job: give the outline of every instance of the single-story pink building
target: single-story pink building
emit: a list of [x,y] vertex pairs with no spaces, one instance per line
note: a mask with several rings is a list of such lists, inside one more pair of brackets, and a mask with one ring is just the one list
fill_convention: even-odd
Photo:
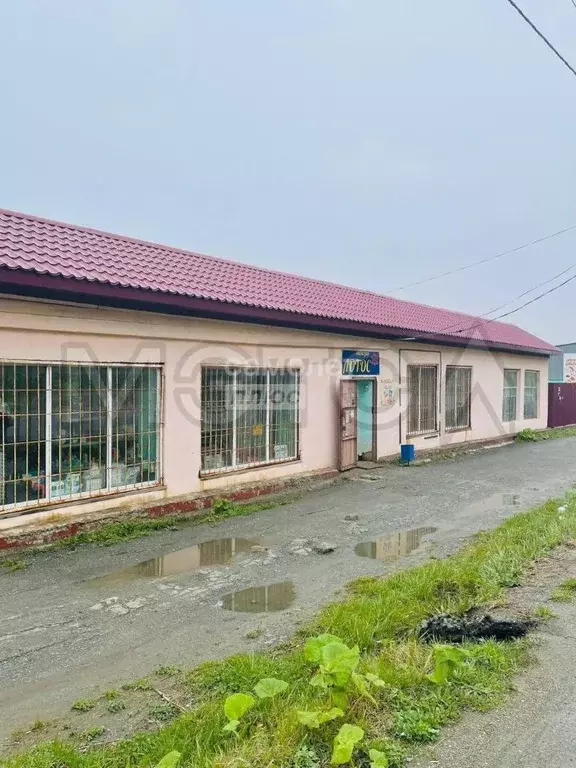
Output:
[[0,518],[34,512],[39,520],[57,514],[91,512],[125,503],[131,507],[209,491],[225,495],[228,488],[354,466],[358,460],[398,455],[400,443],[411,442],[419,449],[492,439],[547,425],[547,365],[553,346],[516,327],[358,290],[7,211],[0,211]]

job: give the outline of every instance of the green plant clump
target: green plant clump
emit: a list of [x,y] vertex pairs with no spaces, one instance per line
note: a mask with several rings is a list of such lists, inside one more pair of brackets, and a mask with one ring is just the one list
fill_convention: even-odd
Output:
[[550,428],[539,430],[535,430],[531,428],[527,428],[516,434],[515,441],[518,442],[536,442],[553,439],[562,439],[576,436],[576,426],[570,426],[568,427],[562,427]]
[[530,428],[526,428],[517,433],[515,440],[517,442],[536,442],[541,440],[549,439],[545,436],[539,437],[538,433],[534,429]]
[[570,578],[561,583],[552,593],[550,599],[556,602],[571,602],[576,595],[576,578]]
[[73,702],[71,709],[78,712],[87,712],[95,708],[96,704],[96,701],[92,699],[81,699]]
[[547,606],[543,605],[534,609],[533,614],[534,617],[544,622],[554,619],[557,615]]
[[106,729],[101,726],[93,726],[80,734],[80,741],[92,741],[100,736],[104,733]]
[[176,706],[170,702],[159,702],[150,706],[149,711],[149,716],[155,720],[162,722],[168,722],[174,719],[178,712]]
[[166,677],[175,677],[179,675],[182,671],[180,667],[175,665],[162,665],[156,668],[155,673],[157,676]]
[[0,567],[10,572],[16,572],[24,569],[29,565],[26,561],[22,559],[8,558],[0,561]]

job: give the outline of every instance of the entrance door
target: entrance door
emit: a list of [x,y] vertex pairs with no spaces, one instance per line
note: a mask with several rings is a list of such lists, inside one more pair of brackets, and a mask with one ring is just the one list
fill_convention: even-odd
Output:
[[340,380],[340,470],[344,470],[349,469],[355,466],[357,461],[357,389],[355,380]]
[[374,379],[356,379],[357,391],[357,460],[375,461],[374,448]]

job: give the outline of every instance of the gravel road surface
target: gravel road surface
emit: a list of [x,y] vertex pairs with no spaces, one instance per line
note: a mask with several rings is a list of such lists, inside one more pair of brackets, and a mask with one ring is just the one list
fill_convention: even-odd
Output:
[[[387,466],[366,472],[356,471],[350,481],[312,492],[295,503],[248,517],[229,519],[218,525],[186,527],[106,548],[90,545],[72,551],[50,551],[31,557],[25,570],[0,575],[0,740],[21,724],[69,711],[71,702],[144,675],[160,664],[193,664],[245,650],[267,647],[290,635],[299,623],[336,595],[346,583],[359,576],[384,573],[452,552],[472,533],[498,525],[504,518],[564,491],[574,482],[576,438],[486,450],[456,459],[410,468]],[[335,550],[321,555],[322,543]]]

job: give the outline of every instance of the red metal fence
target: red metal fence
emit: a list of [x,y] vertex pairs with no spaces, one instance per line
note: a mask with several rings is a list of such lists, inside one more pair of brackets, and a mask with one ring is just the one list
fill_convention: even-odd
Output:
[[548,394],[548,427],[558,427],[576,424],[576,383],[568,383],[556,384],[550,383]]

